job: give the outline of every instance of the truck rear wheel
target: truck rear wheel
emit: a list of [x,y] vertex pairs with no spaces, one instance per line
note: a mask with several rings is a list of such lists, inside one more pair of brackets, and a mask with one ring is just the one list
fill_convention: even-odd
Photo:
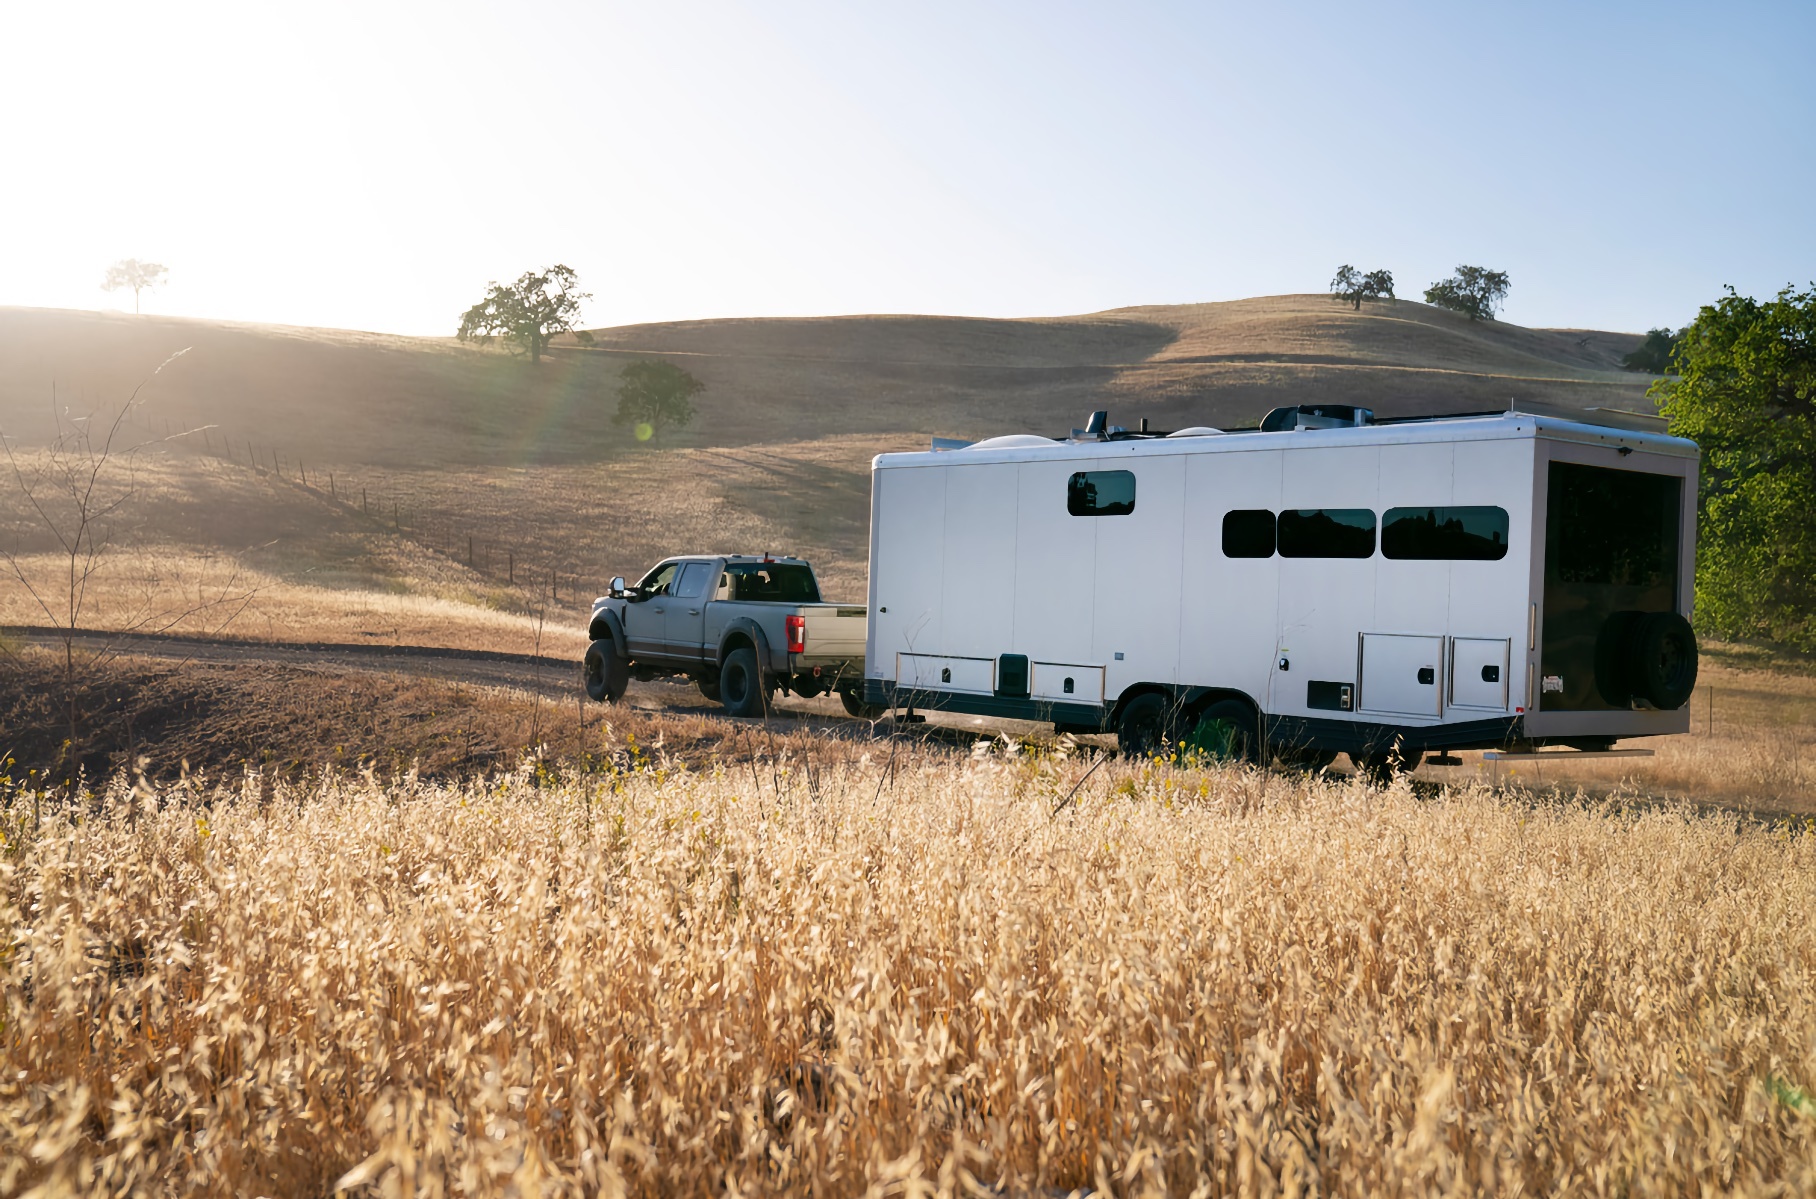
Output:
[[769,688],[762,674],[754,650],[746,647],[735,649],[727,656],[720,670],[719,687],[721,701],[728,712],[735,716],[761,716],[768,708]]
[[596,702],[614,703],[621,699],[627,687],[630,673],[628,660],[619,654],[613,640],[608,637],[592,641],[583,658],[583,680],[587,695]]

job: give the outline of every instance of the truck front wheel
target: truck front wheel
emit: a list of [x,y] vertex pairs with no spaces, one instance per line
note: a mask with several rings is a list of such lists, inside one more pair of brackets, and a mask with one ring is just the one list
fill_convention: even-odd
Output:
[[593,641],[583,657],[583,678],[586,694],[596,702],[614,703],[622,698],[629,681],[629,663],[617,650],[614,641],[608,637]]
[[725,659],[720,671],[719,686],[721,701],[728,712],[735,716],[762,716],[768,705],[768,687],[759,667],[755,651],[747,647],[733,650]]

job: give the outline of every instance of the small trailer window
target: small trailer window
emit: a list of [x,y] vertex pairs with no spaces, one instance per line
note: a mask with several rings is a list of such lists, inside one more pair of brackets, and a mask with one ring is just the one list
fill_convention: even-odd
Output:
[[1267,510],[1233,510],[1225,514],[1222,527],[1222,549],[1225,556],[1231,558],[1267,558],[1273,556],[1276,546],[1276,528],[1274,512]]
[[1078,472],[1071,475],[1067,492],[1067,504],[1069,513],[1074,516],[1116,516],[1132,514],[1135,504],[1135,477],[1130,471],[1100,471],[1096,472]]
[[1509,518],[1505,510],[1497,506],[1455,506],[1451,507],[1391,508],[1383,516],[1381,531],[1382,554],[1389,559],[1495,561],[1504,558],[1508,549]]
[[1281,556],[1292,558],[1368,558],[1374,554],[1376,523],[1374,511],[1366,509],[1319,509],[1315,510],[1287,510],[1279,514],[1277,525],[1277,548]]

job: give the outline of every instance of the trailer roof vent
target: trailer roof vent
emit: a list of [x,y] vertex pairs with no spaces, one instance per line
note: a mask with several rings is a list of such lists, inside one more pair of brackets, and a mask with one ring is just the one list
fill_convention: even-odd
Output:
[[1197,426],[1181,429],[1165,435],[1170,438],[1202,437],[1207,436],[1220,436],[1225,435],[1225,430],[1209,427]]
[[1055,445],[1054,439],[1032,434],[1009,434],[995,437],[974,443],[965,448],[976,449],[1002,449],[1043,447]]
[[1344,404],[1319,404],[1278,407],[1269,412],[1260,424],[1261,431],[1266,432],[1359,427],[1373,423],[1373,410]]

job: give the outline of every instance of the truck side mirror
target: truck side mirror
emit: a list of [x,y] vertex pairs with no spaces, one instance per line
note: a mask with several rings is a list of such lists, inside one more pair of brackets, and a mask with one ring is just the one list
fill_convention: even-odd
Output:
[[625,579],[621,576],[617,576],[612,579],[609,585],[609,594],[615,598],[622,598],[625,588]]

